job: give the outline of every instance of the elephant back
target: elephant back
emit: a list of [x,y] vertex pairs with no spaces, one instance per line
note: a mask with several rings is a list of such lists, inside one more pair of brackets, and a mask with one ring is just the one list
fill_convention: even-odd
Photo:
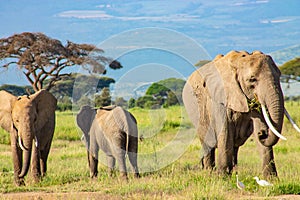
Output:
[[131,135],[132,134],[136,135],[137,129],[137,125],[136,120],[131,113],[130,113],[119,106],[116,106],[112,109],[102,108],[97,110],[97,118],[98,122],[100,125],[104,130],[102,131],[106,131],[105,129],[109,127],[110,131],[120,131],[124,132]]

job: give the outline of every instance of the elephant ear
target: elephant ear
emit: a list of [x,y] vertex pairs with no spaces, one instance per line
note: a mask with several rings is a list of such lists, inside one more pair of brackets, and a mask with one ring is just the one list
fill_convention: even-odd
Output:
[[30,99],[35,103],[37,112],[37,117],[36,121],[35,126],[37,130],[41,130],[44,126],[51,118],[55,116],[55,112],[57,104],[57,100],[56,99],[51,93],[46,90],[43,89],[30,96]]
[[0,126],[5,130],[9,132],[11,132],[13,128],[12,113],[12,109],[14,104],[17,100],[17,97],[16,97],[8,92],[4,91],[0,91]]
[[237,77],[236,66],[232,63],[237,63],[238,56],[242,56],[242,54],[238,52],[232,51],[225,56],[221,58],[220,58],[213,62],[216,69],[223,82],[224,93],[225,103],[226,106],[231,109],[238,112],[248,112],[249,110],[247,99],[247,98],[242,90],[240,85],[238,81],[237,82]]
[[209,94],[213,100],[217,103],[221,104],[235,111],[240,112],[248,112],[249,110],[246,96],[244,94],[241,89],[239,84],[236,79],[236,73],[232,65],[231,59],[228,59],[227,54],[225,57],[218,55],[213,61],[204,66],[200,68],[198,72],[202,77],[204,82],[203,83],[204,86],[207,87]]
[[89,133],[91,126],[96,114],[96,110],[91,108],[90,106],[82,106],[78,114],[77,115],[76,120],[77,124],[85,135]]

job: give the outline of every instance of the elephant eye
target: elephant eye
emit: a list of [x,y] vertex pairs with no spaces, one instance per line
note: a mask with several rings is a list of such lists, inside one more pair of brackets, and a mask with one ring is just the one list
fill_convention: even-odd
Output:
[[251,77],[249,80],[249,82],[253,82],[252,83],[257,81],[258,80],[254,77]]

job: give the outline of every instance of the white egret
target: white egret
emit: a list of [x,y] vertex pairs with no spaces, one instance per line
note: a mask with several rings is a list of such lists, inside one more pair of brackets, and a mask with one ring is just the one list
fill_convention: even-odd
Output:
[[271,186],[274,185],[264,180],[260,180],[256,175],[254,178],[256,181],[260,186],[265,186],[263,187],[267,186]]

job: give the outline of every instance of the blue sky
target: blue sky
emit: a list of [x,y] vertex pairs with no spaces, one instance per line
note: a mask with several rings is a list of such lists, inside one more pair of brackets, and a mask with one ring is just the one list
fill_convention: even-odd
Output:
[[[132,50],[136,50],[136,46],[142,47],[149,43],[157,44],[158,46],[152,45],[151,48],[161,49],[160,43],[165,43],[169,46],[163,51],[175,50],[180,44],[181,53],[194,54],[199,52],[189,47],[193,42],[203,49],[206,54],[198,58],[194,57],[186,62],[193,62],[197,59],[213,58],[220,53],[225,54],[231,50],[245,50],[249,51],[258,50],[268,53],[279,51],[300,44],[300,0],[227,0],[221,1],[217,0],[157,1],[144,0],[140,1],[134,0],[125,1],[91,0],[10,0],[0,0],[0,37],[7,37],[15,33],[20,33],[25,31],[36,32],[42,32],[49,36],[60,40],[64,43],[68,40],[79,43],[106,44],[107,40],[115,39],[103,49],[108,53],[121,48],[129,48],[119,57],[126,65],[125,70],[110,74],[116,78],[120,78],[126,71],[131,70],[138,65],[144,65],[152,63],[175,66],[180,61],[166,62],[162,61],[173,57],[153,56],[157,60],[152,60],[141,52],[145,59],[138,62],[129,55],[134,55]],[[166,35],[158,35],[153,39],[134,30],[146,27],[165,29],[167,34],[171,32],[183,42],[176,42]],[[22,74],[13,69],[12,72],[0,72],[0,84],[8,83],[12,84],[25,83]],[[124,32],[137,33],[137,37],[132,36],[130,40],[123,37]],[[184,77],[193,69],[190,65]],[[184,55],[180,63],[186,63]],[[175,52],[179,57],[180,52]],[[174,42],[178,46],[172,46]]]

